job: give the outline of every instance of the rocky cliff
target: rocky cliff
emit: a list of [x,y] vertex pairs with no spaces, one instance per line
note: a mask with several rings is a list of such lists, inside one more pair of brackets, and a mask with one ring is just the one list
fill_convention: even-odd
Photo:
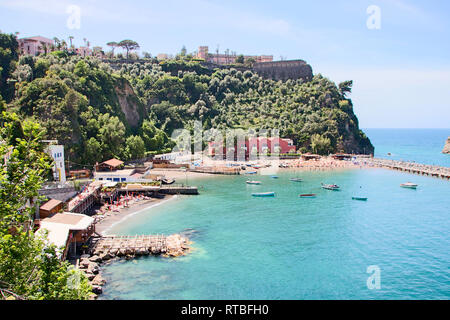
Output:
[[450,137],[449,137],[446,142],[446,143],[442,152],[446,154],[450,154]]
[[117,96],[118,102],[128,124],[133,128],[137,128],[141,123],[146,114],[144,106],[140,102],[133,89],[127,80],[121,78],[118,82],[114,89]]

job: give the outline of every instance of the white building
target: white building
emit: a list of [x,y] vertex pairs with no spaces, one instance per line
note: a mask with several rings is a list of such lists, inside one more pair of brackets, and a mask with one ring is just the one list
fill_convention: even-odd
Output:
[[121,169],[123,170],[105,171],[100,171],[94,172],[94,178],[96,181],[107,182],[127,182],[125,183],[134,182],[150,182],[154,180],[146,178],[150,173],[150,168],[144,173],[139,173],[134,169]]
[[48,149],[48,152],[53,159],[54,161],[53,172],[54,180],[60,182],[66,182],[65,162],[64,161],[64,146],[62,145],[49,145]]

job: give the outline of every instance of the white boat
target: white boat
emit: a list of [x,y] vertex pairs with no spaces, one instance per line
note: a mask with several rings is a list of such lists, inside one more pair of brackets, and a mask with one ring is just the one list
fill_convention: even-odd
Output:
[[304,181],[300,178],[290,178],[290,181],[297,182],[301,182]]
[[418,185],[410,182],[406,182],[408,183],[404,183],[400,185],[400,186],[404,188],[415,189],[419,186]]
[[339,186],[334,184],[326,185],[322,184],[322,188],[328,190],[339,191],[340,189],[340,187]]
[[244,174],[257,174],[257,171],[249,171]]
[[262,183],[259,181],[246,181],[247,184],[254,185],[259,185]]

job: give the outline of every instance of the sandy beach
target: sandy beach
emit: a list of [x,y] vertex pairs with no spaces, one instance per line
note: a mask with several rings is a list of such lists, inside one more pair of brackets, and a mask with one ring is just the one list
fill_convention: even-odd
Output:
[[114,226],[124,221],[128,218],[140,212],[161,204],[170,200],[177,197],[172,195],[166,195],[163,199],[153,198],[149,200],[144,200],[131,206],[131,207],[120,209],[119,212],[113,212],[106,216],[102,217],[102,220],[96,223],[96,232],[102,235],[107,235],[110,229]]

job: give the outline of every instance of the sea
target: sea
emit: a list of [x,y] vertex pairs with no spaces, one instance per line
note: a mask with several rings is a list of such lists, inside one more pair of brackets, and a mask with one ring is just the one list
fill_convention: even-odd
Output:
[[[183,233],[193,241],[191,254],[178,258],[146,257],[111,263],[103,268],[103,276],[107,281],[100,299],[216,300],[355,299],[450,299],[450,181],[383,169],[348,169],[331,171],[303,172],[294,170],[254,176],[250,179],[262,181],[261,185],[246,185],[247,176],[219,176],[209,179],[178,181],[199,186],[200,196],[178,196],[156,207],[140,212],[110,230],[110,234],[126,235]],[[450,167],[450,155],[440,154],[450,130],[368,129],[364,130],[375,146],[377,157],[413,161]],[[341,185],[341,191],[329,191],[321,188],[321,182]],[[399,188],[400,184],[409,181],[420,184],[416,190]],[[257,192],[275,192],[275,197],[255,198],[251,194]],[[317,198],[299,198],[303,193],[316,193]],[[354,196],[367,197],[367,201],[352,200]],[[302,182],[289,181],[294,177],[302,178]]]

